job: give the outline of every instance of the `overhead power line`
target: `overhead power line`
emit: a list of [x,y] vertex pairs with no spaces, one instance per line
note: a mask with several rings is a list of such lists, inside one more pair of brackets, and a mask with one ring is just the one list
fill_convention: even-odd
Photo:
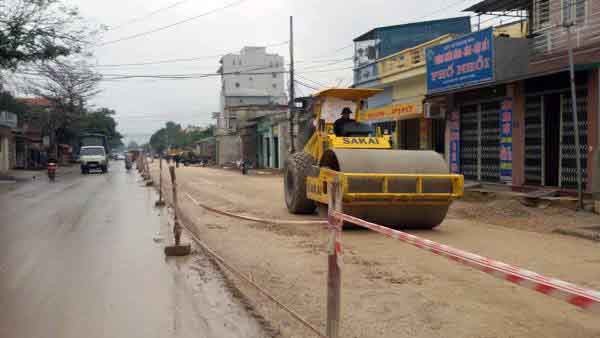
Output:
[[441,8],[435,10],[427,14],[411,19],[411,21],[417,21],[434,15],[445,11],[460,4],[464,3],[472,0],[459,0],[448,4],[448,5]]
[[[104,64],[92,65],[92,67],[97,68],[115,68],[119,67],[140,66],[150,65],[165,64],[174,63],[191,62],[213,58],[222,57],[228,53],[224,53],[222,54],[208,55],[195,57],[185,58],[178,58],[161,60],[142,62],[131,63],[111,64]],[[353,58],[346,58],[342,59],[335,59],[313,60],[300,60],[294,62],[298,63],[327,63],[334,62],[351,60]],[[285,42],[277,44],[270,45],[270,46],[281,45],[288,43],[286,40]],[[321,67],[325,65],[317,65]]]
[[345,58],[333,61],[328,63],[324,65],[316,65],[305,67],[298,70],[306,70],[310,69],[319,68],[325,67],[338,64],[345,62],[352,61],[353,59],[353,57],[348,57],[350,58]]
[[220,11],[233,7],[237,6],[248,0],[239,0],[237,1],[218,8],[216,8],[198,15],[164,26],[159,27],[151,30],[139,33],[121,38],[100,43],[96,46],[103,46],[116,43],[133,39],[148,35],[180,25],[197,19]]
[[299,84],[307,88],[317,91],[319,90],[318,88],[314,87],[303,82],[299,80],[295,80],[295,83]]
[[350,44],[334,49],[329,52],[326,52],[318,55],[315,57],[320,57],[325,56],[334,55],[341,51],[349,48],[354,46],[354,43],[350,43]]
[[150,12],[145,15],[138,17],[133,18],[113,27],[109,27],[109,30],[112,31],[116,30],[128,25],[138,22],[142,21],[162,12],[171,9],[189,1],[190,0],[181,0],[166,6],[160,8]]
[[[118,64],[103,64],[95,65],[92,67],[100,68],[136,66],[152,65],[159,64],[177,63],[184,62],[191,62],[206,59],[215,58],[219,58],[231,52],[225,52],[218,54],[201,56],[186,58],[178,58],[161,60],[141,62],[126,63]],[[263,47],[274,47],[284,45],[288,43],[288,41],[279,42],[265,45]]]
[[312,83],[320,87],[327,87],[327,85],[322,83],[318,81],[313,80],[303,75],[298,74],[298,77],[302,78],[304,80]]

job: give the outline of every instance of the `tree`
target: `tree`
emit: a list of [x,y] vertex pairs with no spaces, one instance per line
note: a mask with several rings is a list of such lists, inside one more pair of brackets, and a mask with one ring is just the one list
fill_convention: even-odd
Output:
[[100,92],[98,88],[101,78],[85,61],[70,61],[64,60],[41,64],[38,68],[38,75],[41,77],[30,80],[29,87],[30,92],[51,102],[51,107],[46,113],[46,130],[50,138],[50,143],[53,147],[60,142],[66,143],[78,136],[76,124],[86,113],[88,100]]
[[213,136],[214,126],[215,125],[210,125],[207,127],[202,129],[196,130],[193,131],[187,134],[187,139],[186,143],[189,145],[194,144],[206,138]]
[[194,130],[188,133],[181,128],[181,125],[169,120],[165,125],[165,127],[158,130],[151,136],[149,144],[155,150],[161,152],[165,150],[169,147],[178,148],[183,148],[188,147],[203,139],[213,135],[214,126],[210,126],[206,128],[198,130],[199,128],[188,126],[187,130]]
[[115,111],[107,108],[102,108],[88,113],[84,115],[74,123],[71,127],[77,134],[85,132],[101,133],[107,137],[111,149],[119,148],[123,146],[122,140],[123,136],[116,130],[117,124],[113,117],[115,115]]
[[59,57],[81,52],[87,44],[89,39],[95,32],[88,31],[79,14],[77,8],[64,5],[60,0],[1,0],[0,5],[0,69],[15,69],[22,63],[53,60]]
[[30,90],[36,95],[47,99],[52,102],[55,109],[61,112],[69,113],[82,114],[85,110],[88,99],[100,93],[99,86],[102,76],[91,68],[89,64],[85,61],[81,60],[70,61],[64,60],[41,64],[37,68],[39,78],[35,80],[30,80]]

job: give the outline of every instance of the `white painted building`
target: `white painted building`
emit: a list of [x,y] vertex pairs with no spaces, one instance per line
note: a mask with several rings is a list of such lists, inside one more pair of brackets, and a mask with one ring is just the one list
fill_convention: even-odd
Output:
[[276,107],[287,104],[287,99],[285,83],[285,70],[284,59],[281,55],[267,53],[266,47],[244,47],[239,54],[228,54],[223,56],[220,61],[221,66],[218,71],[221,75],[220,111],[212,116],[217,120],[215,133],[217,146],[217,160],[219,164],[230,162],[239,159],[241,155],[241,145],[239,135],[236,134],[238,122],[256,116],[268,114]]
[[[244,47],[239,54],[226,54],[220,60],[221,66],[217,72],[222,73],[220,105],[221,119],[236,118],[227,114],[228,108],[245,106],[287,104],[284,75],[284,58],[276,54],[268,54],[265,47]],[[226,129],[230,127],[228,121],[223,121]]]
[[4,111],[0,111],[0,174],[5,173],[13,167],[15,160],[15,143],[12,131],[17,127],[17,116],[16,114]]

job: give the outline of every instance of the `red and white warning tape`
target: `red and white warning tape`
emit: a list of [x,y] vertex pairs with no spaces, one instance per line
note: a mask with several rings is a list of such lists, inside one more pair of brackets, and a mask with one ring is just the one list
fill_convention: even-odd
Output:
[[329,218],[330,225],[334,227],[342,220],[370,229],[391,238],[405,242],[419,248],[424,249],[492,275],[496,277],[561,300],[586,310],[600,313],[600,292],[580,287],[564,281],[544,276],[531,271],[516,267],[471,253],[403,232],[365,221],[361,219],[341,213],[337,211],[332,211]]

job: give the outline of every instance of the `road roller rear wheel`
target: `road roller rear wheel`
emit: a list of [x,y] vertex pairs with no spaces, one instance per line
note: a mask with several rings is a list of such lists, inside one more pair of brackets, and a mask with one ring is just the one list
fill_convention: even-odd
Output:
[[304,152],[299,152],[291,155],[286,161],[284,168],[284,191],[286,204],[289,211],[295,214],[310,214],[314,213],[316,206],[314,201],[308,199],[306,192],[306,179],[311,168],[311,166],[315,164],[315,161],[312,156]]

